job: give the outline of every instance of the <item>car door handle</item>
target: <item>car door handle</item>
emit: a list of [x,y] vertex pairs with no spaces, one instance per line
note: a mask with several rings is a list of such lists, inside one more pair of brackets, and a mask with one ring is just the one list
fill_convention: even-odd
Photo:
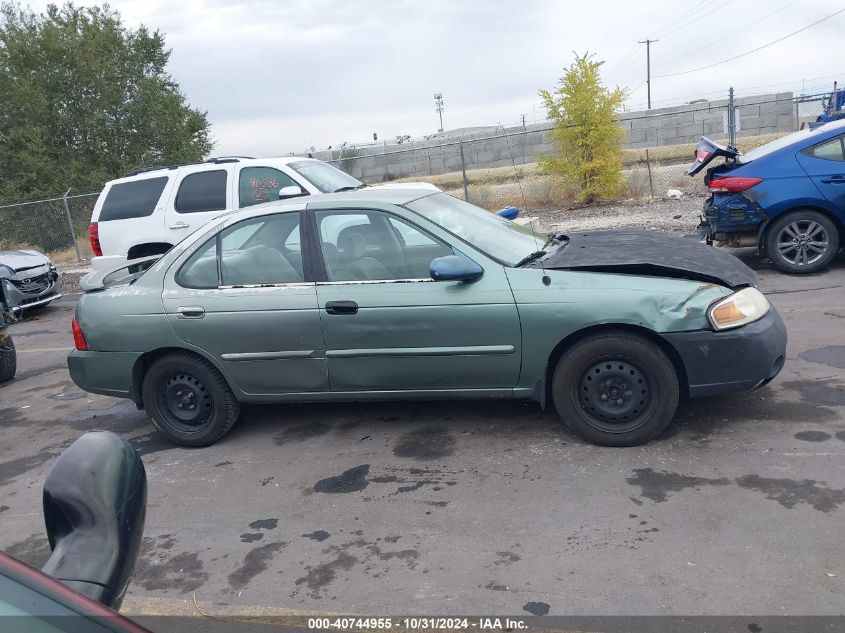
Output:
[[835,175],[828,178],[822,178],[821,181],[822,183],[831,184],[841,184],[845,183],[845,177],[840,175]]
[[330,301],[326,303],[325,307],[327,314],[338,315],[353,315],[358,313],[358,305],[355,301],[344,300],[342,301]]
[[177,318],[190,319],[196,319],[203,318],[205,314],[204,308],[200,306],[181,306],[176,308]]
[[170,229],[183,229],[190,228],[190,225],[184,222],[181,222],[181,221],[176,223],[169,226]]

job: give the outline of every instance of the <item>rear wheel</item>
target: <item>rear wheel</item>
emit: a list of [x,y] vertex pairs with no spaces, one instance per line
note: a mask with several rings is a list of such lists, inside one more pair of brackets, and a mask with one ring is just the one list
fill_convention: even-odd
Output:
[[623,332],[593,335],[578,342],[565,352],[556,369],[553,381],[553,397],[555,405],[564,422],[575,432],[591,443],[608,446],[633,446],[647,442],[661,434],[671,422],[676,410],[679,396],[679,382],[672,362],[658,346],[644,337]]
[[776,268],[787,273],[807,273],[814,272],[824,267],[833,259],[839,246],[839,236],[837,228],[831,220],[824,214],[807,209],[789,213],[775,220],[769,228],[766,239],[766,253]]
[[12,379],[16,372],[16,349],[13,341],[11,337],[0,334],[0,383],[8,381]]
[[142,386],[144,407],[156,428],[173,442],[181,446],[194,447],[207,446],[213,444],[229,431],[236,421],[239,413],[239,404],[224,378],[212,364],[203,359],[188,353],[173,353],[159,359],[147,371]]

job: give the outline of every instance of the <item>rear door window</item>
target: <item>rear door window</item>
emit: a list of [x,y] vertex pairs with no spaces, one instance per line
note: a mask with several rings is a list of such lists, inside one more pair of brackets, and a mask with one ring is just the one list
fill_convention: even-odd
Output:
[[213,170],[194,173],[187,176],[182,180],[177,193],[175,203],[175,210],[180,213],[192,213],[225,210],[227,206],[226,202],[227,170]]
[[245,207],[279,199],[279,190],[287,186],[299,186],[294,180],[280,170],[268,167],[246,167],[240,171],[239,180],[239,207]]
[[112,185],[107,194],[97,221],[121,220],[148,216],[152,214],[168,181],[168,177],[164,176],[120,183]]
[[838,137],[806,149],[803,153],[810,156],[826,160],[839,161],[845,161],[845,137]]

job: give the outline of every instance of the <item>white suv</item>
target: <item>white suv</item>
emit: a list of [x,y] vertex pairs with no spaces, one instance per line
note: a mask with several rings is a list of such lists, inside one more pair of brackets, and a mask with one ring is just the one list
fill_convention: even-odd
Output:
[[[94,256],[92,263],[95,270],[104,271],[123,265],[128,260],[163,253],[185,237],[216,217],[230,210],[280,199],[362,188],[364,184],[340,170],[320,160],[298,157],[258,159],[237,157],[212,158],[203,163],[141,170],[107,183],[100,195],[93,210],[89,233]],[[400,185],[382,185],[378,187],[437,187],[422,183],[408,183]]]

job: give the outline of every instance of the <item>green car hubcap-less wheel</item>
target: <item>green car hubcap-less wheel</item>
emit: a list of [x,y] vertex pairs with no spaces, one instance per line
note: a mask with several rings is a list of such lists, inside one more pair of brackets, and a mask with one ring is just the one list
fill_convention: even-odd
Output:
[[632,431],[646,422],[652,409],[653,392],[646,375],[638,368],[626,360],[615,358],[609,358],[593,364],[583,373],[579,383],[577,399],[580,403],[582,417],[588,424],[601,431],[613,433],[622,433]]
[[210,393],[203,383],[195,376],[187,372],[173,373],[163,384],[159,409],[166,419],[167,423],[175,429],[187,433],[197,432],[209,422],[213,409],[213,403]]

